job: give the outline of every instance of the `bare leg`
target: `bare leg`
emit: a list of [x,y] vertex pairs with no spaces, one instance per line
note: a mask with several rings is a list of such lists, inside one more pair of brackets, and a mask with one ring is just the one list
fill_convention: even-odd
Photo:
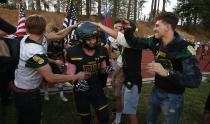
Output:
[[127,124],[138,124],[138,120],[135,114],[131,114],[127,115]]
[[94,124],[100,124],[100,123],[97,117],[95,117],[94,120]]
[[121,122],[122,108],[123,110],[122,103],[122,98],[120,97],[116,97],[116,116],[114,121],[113,124],[119,124]]

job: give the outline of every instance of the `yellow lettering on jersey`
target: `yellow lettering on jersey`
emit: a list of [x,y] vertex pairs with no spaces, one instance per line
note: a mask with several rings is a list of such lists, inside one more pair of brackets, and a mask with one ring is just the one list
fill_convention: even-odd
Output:
[[107,56],[100,56],[100,58],[105,58]]
[[88,64],[95,64],[97,62],[95,61],[90,61],[92,62],[88,62]]
[[194,48],[193,48],[190,44],[187,48],[192,55],[196,55],[196,52]]
[[83,65],[83,71],[91,72],[91,74],[95,74],[98,73],[98,72],[100,68],[100,63],[96,64],[91,64]]
[[95,58],[96,61],[100,59],[99,58]]

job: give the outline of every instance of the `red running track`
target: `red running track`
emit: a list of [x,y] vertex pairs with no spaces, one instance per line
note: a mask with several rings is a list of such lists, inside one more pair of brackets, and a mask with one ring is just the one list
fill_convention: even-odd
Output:
[[[153,61],[154,59],[153,53],[150,51],[143,51],[142,56],[142,62],[141,67],[142,73],[141,73],[143,78],[149,78],[154,77],[154,74],[152,74],[148,72],[147,72],[146,68],[147,64]],[[207,64],[208,61],[210,61],[210,56],[206,57],[208,56],[204,56],[203,60],[199,60],[200,55],[199,57],[198,55],[196,56],[199,61],[200,65],[200,68],[201,72],[210,72],[210,63],[204,70],[204,68]]]

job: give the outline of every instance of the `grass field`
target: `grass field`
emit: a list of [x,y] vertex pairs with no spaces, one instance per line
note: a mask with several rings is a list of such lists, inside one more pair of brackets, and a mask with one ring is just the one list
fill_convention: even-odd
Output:
[[[65,96],[70,100],[66,103],[63,103],[60,99],[58,94],[52,95],[50,97],[50,101],[45,101],[43,100],[42,124],[80,124],[80,119],[78,115],[75,107],[73,93],[66,93]],[[185,95],[184,108],[180,121],[180,124],[202,124],[202,118],[203,110],[207,96],[210,91],[210,75],[208,75],[208,79],[206,81],[201,84],[200,88],[192,89],[186,89]],[[153,85],[153,83],[146,83],[148,84],[143,84],[139,102],[137,115],[141,124],[146,124],[147,105],[148,99],[149,96]],[[0,106],[0,124],[15,124],[16,118],[16,111],[13,104],[12,103],[8,106]],[[109,93],[110,111],[114,106],[114,102],[113,89],[109,89]],[[110,112],[110,123],[114,120],[114,116],[115,115]],[[122,119],[122,124],[126,124],[126,120],[124,116]],[[161,124],[163,121],[162,117],[160,117],[159,122]],[[91,118],[94,118],[94,114],[93,117]]]

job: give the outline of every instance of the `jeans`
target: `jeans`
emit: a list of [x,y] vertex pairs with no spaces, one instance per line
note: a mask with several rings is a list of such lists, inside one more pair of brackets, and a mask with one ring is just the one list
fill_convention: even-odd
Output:
[[184,98],[184,94],[173,94],[166,92],[162,90],[156,86],[154,86],[152,90],[152,92],[149,98],[148,106],[147,121],[148,124],[156,124],[157,122],[158,117],[160,113],[161,112],[162,112],[164,120],[164,124],[178,124],[183,108]]
[[15,106],[17,110],[18,116],[17,124],[40,124],[41,116],[41,100],[40,91],[38,90],[33,92],[25,93],[17,92],[13,90],[13,98],[15,105]]

